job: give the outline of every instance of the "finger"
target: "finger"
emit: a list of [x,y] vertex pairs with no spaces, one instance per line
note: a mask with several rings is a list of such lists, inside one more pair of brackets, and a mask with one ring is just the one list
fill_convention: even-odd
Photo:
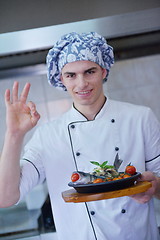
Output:
[[40,118],[40,114],[38,113],[36,109],[36,105],[31,101],[30,102],[29,101],[27,105],[30,109],[30,112],[33,126],[35,126]]
[[9,103],[10,105],[10,90],[8,89],[6,89],[5,94],[5,104],[7,107]]
[[33,118],[31,118],[33,126],[35,126],[40,118],[40,114],[36,111],[32,114],[31,113],[32,117]]
[[24,103],[26,103],[27,98],[29,93],[30,87],[31,86],[30,83],[26,83],[23,89],[20,97],[20,101]]
[[17,102],[18,100],[18,90],[19,84],[16,80],[13,85],[12,92],[12,100],[13,102]]
[[144,172],[141,176],[141,181],[154,181],[155,179],[155,175],[154,177],[153,173],[149,172]]
[[30,109],[30,111],[35,112],[36,110],[36,105],[33,103],[35,102],[29,101],[27,105]]
[[144,197],[145,194],[143,193],[138,193],[136,194],[130,195],[130,197],[135,199],[139,199],[143,197]]
[[39,115],[40,116],[38,112],[37,113],[36,105],[31,101],[29,101],[27,105],[30,109],[30,112],[31,116],[36,117]]
[[134,200],[139,203],[145,203],[149,201],[150,200],[150,196],[144,193],[139,193],[141,194],[130,195],[130,197]]

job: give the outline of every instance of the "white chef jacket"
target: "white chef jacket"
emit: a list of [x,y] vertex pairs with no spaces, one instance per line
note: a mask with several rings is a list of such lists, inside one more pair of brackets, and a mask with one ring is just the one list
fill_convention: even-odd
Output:
[[128,240],[159,240],[152,199],[149,203],[141,204],[136,202],[129,197],[125,197],[82,203],[68,203],[64,202],[61,193],[70,188],[68,185],[71,175],[74,170],[78,170],[88,172],[92,171],[94,167],[89,161],[95,161],[102,162],[107,160],[109,164],[113,164],[117,151],[123,162],[118,171],[124,171],[127,164],[131,162],[136,168],[138,172],[151,171],[160,177],[160,131],[159,124],[152,112],[149,108],[115,101],[108,99],[105,104],[96,116],[94,120],[89,121],[79,112],[73,106],[69,111],[59,118],[44,125],[39,127],[25,149],[25,153],[22,160],[23,164],[21,176],[21,186],[20,184],[21,199],[36,185],[43,182],[46,179],[52,207],[53,215],[59,240],[115,240],[119,239]]

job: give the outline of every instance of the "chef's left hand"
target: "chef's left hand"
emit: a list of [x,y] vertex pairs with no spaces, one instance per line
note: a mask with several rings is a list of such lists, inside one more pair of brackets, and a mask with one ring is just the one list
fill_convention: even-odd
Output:
[[131,198],[140,203],[145,203],[149,201],[157,192],[157,190],[159,187],[159,182],[160,184],[159,178],[155,176],[152,172],[147,171],[145,172],[141,175],[141,177],[139,181],[147,181],[151,182],[152,186],[152,187],[149,188],[146,192],[133,195],[130,196]]

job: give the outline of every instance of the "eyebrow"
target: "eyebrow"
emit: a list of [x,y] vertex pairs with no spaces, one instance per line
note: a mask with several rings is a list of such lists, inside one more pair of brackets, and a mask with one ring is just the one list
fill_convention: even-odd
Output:
[[85,73],[92,70],[96,70],[97,68],[98,67],[94,67],[90,68],[84,71]]
[[[98,67],[94,67],[87,69],[83,72],[85,73],[92,70],[96,70],[97,68]],[[64,75],[71,74],[75,74],[75,72],[64,72]]]
[[75,74],[75,72],[65,72],[62,74],[66,75],[71,74]]

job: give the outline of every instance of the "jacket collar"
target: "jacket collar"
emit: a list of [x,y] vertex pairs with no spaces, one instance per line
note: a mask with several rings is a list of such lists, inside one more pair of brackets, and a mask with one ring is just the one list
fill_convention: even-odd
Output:
[[[72,104],[72,106],[68,113],[69,113],[69,118],[71,122],[84,121],[88,121],[86,117],[74,107],[74,104]],[[91,121],[93,121],[101,118],[105,115],[107,114],[108,115],[111,111],[111,104],[112,100],[111,100],[107,97],[105,102],[101,109],[100,110],[95,117],[95,119]]]

